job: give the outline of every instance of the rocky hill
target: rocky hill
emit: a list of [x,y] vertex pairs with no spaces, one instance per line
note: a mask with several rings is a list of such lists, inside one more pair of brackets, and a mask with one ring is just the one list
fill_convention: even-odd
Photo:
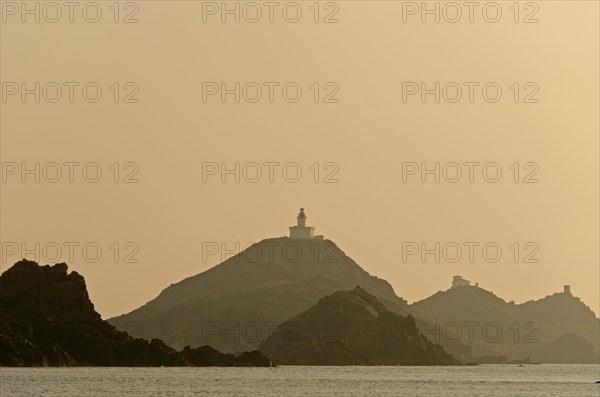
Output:
[[193,349],[188,347],[179,353],[158,339],[153,339],[149,342],[143,339],[134,339],[124,332],[118,331],[111,325],[100,318],[89,298],[84,278],[76,272],[67,273],[67,264],[57,264],[53,266],[40,266],[35,262],[22,260],[0,275],[0,366],[74,366],[81,365],[104,366],[201,366],[210,365],[235,366],[270,366],[270,360],[258,352],[249,352],[236,357],[230,354],[223,354],[208,346]]
[[[438,324],[441,329],[445,328],[454,331],[460,329],[462,342],[468,342],[469,327],[473,332],[471,344],[473,356],[503,356],[510,360],[531,357],[531,361],[549,363],[580,363],[599,362],[598,352],[600,341],[600,321],[589,308],[569,292],[557,293],[538,300],[517,304],[513,302],[506,302],[492,293],[476,286],[465,286],[438,292],[430,297],[411,305],[412,312]],[[439,332],[439,337],[444,338],[443,332]],[[565,355],[566,350],[571,352]]]
[[254,349],[260,341],[272,332],[274,326],[308,309],[321,298],[339,290],[347,290],[359,285],[382,301],[389,309],[400,314],[409,314],[407,302],[398,297],[389,283],[367,273],[330,240],[301,240],[285,238],[266,239],[253,245],[241,253],[206,271],[170,286],[157,297],[143,306],[129,313],[107,320],[120,329],[135,330],[135,336],[161,339],[171,346],[179,349],[187,345],[210,345],[222,351],[233,352]]
[[262,342],[259,348],[262,352],[269,355],[277,364],[294,365],[451,365],[459,363],[440,346],[432,343],[418,331],[413,317],[409,315],[404,317],[391,312],[375,297],[359,287],[349,291],[338,291],[319,300],[317,304],[306,311],[280,324],[272,334]]

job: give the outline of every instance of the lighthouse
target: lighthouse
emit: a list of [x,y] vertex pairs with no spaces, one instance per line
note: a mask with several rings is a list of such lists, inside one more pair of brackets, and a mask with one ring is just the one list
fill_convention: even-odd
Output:
[[315,227],[310,227],[306,226],[306,220],[307,216],[304,212],[304,208],[300,208],[300,211],[297,217],[297,225],[289,227],[290,231],[290,239],[315,239],[314,232]]

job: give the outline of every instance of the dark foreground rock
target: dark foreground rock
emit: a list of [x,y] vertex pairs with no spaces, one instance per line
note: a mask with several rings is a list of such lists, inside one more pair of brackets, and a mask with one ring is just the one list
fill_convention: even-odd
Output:
[[459,365],[460,363],[441,346],[433,343],[418,331],[413,316],[400,316],[390,311],[375,297],[360,287],[350,291],[339,291],[323,298],[313,307],[297,316],[279,325],[271,336],[261,343],[259,350],[269,356],[276,364],[280,365]]
[[208,346],[185,349],[181,354],[158,339],[147,340],[130,337],[127,333],[118,331],[98,314],[89,298],[84,278],[76,272],[67,273],[67,264],[39,266],[36,262],[21,260],[0,276],[0,366],[7,366],[239,366],[270,366],[270,360],[257,351],[244,353],[236,357],[230,354],[224,354]]

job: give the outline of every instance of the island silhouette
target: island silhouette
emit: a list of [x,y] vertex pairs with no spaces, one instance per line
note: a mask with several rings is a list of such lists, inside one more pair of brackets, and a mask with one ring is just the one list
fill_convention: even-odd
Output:
[[457,275],[449,288],[412,304],[397,295],[388,282],[365,271],[334,242],[314,233],[314,227],[307,226],[305,211],[301,208],[295,226],[290,227],[290,236],[265,239],[206,271],[168,286],[154,299],[132,312],[103,321],[90,300],[83,277],[75,272],[68,273],[66,263],[42,266],[24,259],[0,275],[0,365],[23,366],[121,365],[127,366],[268,366],[280,364],[309,365],[447,365],[489,363],[598,363],[600,320],[566,285],[563,291],[538,300],[517,304],[507,301]]

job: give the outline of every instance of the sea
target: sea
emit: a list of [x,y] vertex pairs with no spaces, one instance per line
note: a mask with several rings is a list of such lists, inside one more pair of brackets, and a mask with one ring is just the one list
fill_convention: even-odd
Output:
[[0,396],[78,396],[141,396],[286,396],[415,396],[440,397],[449,396],[488,397],[600,397],[600,384],[594,382],[600,381],[600,365],[482,365],[478,366],[395,367],[377,366],[372,367],[356,366],[328,367],[310,366],[284,366],[273,368],[108,368],[100,367],[50,368],[0,368]]

